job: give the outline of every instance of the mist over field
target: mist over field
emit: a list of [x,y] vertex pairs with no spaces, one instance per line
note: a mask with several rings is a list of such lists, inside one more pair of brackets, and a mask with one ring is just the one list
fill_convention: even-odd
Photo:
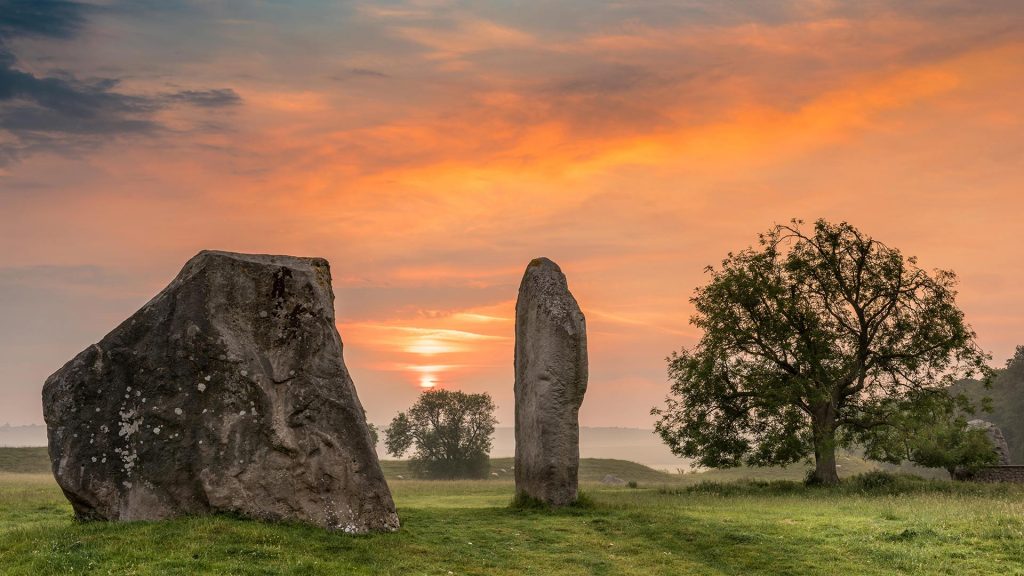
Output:
[[[627,428],[601,427],[580,427],[580,458],[597,458],[630,460],[652,468],[674,472],[681,468],[688,469],[690,460],[674,456],[666,445],[650,430]],[[514,428],[500,427],[495,429],[494,446],[490,455],[495,458],[515,456]]]
[[46,446],[47,441],[46,430],[46,426],[40,425],[12,426],[5,424],[0,426],[0,447],[37,447]]
[[[676,472],[679,468],[688,469],[689,460],[676,457],[670,451],[651,430],[607,427],[581,427],[580,432],[580,454],[582,458],[620,459],[633,461],[655,469]],[[46,428],[40,425],[20,426],[0,425],[0,447],[37,447],[46,445]],[[514,456],[515,448],[513,427],[497,427],[495,431],[493,447],[491,453],[491,458],[505,458]],[[378,455],[383,459],[389,459],[382,439],[377,446]]]

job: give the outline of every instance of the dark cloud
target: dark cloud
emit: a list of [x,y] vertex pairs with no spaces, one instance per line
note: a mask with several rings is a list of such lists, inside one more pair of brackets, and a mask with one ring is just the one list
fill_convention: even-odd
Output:
[[93,81],[80,81],[69,75],[41,77],[15,69],[16,59],[0,42],[0,127],[15,134],[30,132],[65,132],[73,134],[102,134],[145,131],[156,126],[144,117],[156,109],[158,104],[147,98],[114,92],[118,82],[112,79],[101,79]]
[[63,0],[0,0],[0,38],[25,35],[61,38],[70,38],[78,32],[84,21],[83,11],[86,6],[80,3]]
[[330,79],[334,81],[343,82],[349,81],[355,79],[380,80],[392,78],[392,76],[383,72],[377,70],[365,68],[351,68],[330,76]]
[[69,74],[40,77],[16,68],[17,60],[0,40],[0,130],[7,132],[12,138],[0,146],[0,165],[41,149],[51,148],[66,149],[89,143],[97,138],[128,134],[151,133],[160,127],[150,116],[161,106],[160,102],[145,97],[125,94],[116,91],[118,80],[104,79],[88,81],[79,80]]
[[228,88],[226,89],[192,90],[187,90],[173,93],[166,96],[167,100],[173,102],[181,102],[196,106],[207,108],[216,108],[241,104],[242,98],[233,90]]
[[391,77],[388,74],[375,70],[363,68],[353,68],[348,71],[349,75],[356,76],[368,77],[381,78],[387,78]]
[[134,95],[118,91],[119,80],[111,78],[83,80],[68,72],[52,72],[44,76],[19,69],[17,57],[5,40],[23,35],[68,40],[79,34],[84,24],[86,5],[62,0],[0,0],[0,130],[10,135],[0,147],[0,166],[40,150],[68,150],[97,144],[112,137],[155,133],[163,128],[152,116],[160,109],[179,103],[205,108],[216,108],[240,104],[242,98],[231,88],[188,90],[156,95]]
[[596,96],[625,93],[652,85],[658,81],[657,77],[649,71],[637,66],[617,64],[613,64],[581,73],[552,83],[548,87],[548,91],[565,95]]

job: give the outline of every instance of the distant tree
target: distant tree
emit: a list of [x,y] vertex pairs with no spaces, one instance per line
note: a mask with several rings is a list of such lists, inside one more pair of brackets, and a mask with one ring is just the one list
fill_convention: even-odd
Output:
[[1024,379],[1024,345],[1017,345],[1014,356],[1007,360],[1006,365],[1006,371],[1010,374],[1019,379]]
[[437,478],[480,478],[488,476],[489,454],[496,420],[493,415],[495,407],[489,394],[469,394],[457,391],[430,390],[423,393],[417,401],[407,412],[399,413],[385,431],[388,454],[399,458],[413,449],[410,465],[413,474],[420,477]]
[[949,386],[959,378],[988,373],[986,354],[982,352],[955,301],[956,275],[948,271],[925,272],[916,262],[846,223],[816,222],[813,233],[806,233],[795,219],[790,225],[778,225],[759,237],[759,245],[728,256],[717,270],[709,266],[710,283],[697,289],[692,301],[697,311],[690,321],[704,332],[694,348],[684,349],[668,358],[672,387],[664,408],[651,410],[659,419],[655,428],[674,452],[709,467],[784,465],[815,455],[814,482],[837,483],[836,447],[870,443],[875,436],[898,434],[898,416],[944,405],[941,414],[951,417],[966,399],[949,393]]

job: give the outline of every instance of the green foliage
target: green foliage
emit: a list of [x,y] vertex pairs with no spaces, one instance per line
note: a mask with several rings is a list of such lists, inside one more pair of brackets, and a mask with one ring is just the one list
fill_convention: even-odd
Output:
[[847,481],[852,485],[866,491],[876,491],[882,489],[887,490],[897,485],[903,478],[899,475],[893,473],[882,471],[873,471],[853,477]]
[[997,464],[999,459],[985,430],[969,428],[959,421],[953,426],[928,426],[920,436],[912,438],[909,443],[911,453],[908,459],[927,467],[947,469],[953,477],[960,471],[975,472],[981,467]]
[[414,405],[406,412],[397,414],[385,432],[387,452],[393,456],[401,457],[410,450],[414,451],[410,461],[410,470],[415,476],[425,478],[482,478],[488,475],[490,449],[496,420],[493,414],[495,407],[488,393],[469,394],[458,391],[430,390],[423,393]]
[[374,424],[368,422],[367,424],[371,437],[373,446],[377,445],[379,441],[379,431],[378,427]]
[[973,473],[983,466],[996,464],[998,460],[994,447],[984,430],[970,428],[963,413],[973,411],[963,395],[957,394],[946,398],[936,395],[929,395],[901,407],[899,402],[892,402],[887,426],[876,428],[866,435],[855,431],[850,434],[864,448],[867,458],[897,464],[903,461],[909,461],[928,468],[941,468],[947,470],[952,478],[965,472]]
[[987,356],[976,344],[974,335],[955,302],[956,275],[948,271],[925,272],[914,259],[869,237],[847,223],[834,224],[819,219],[812,235],[803,232],[798,221],[774,227],[760,237],[759,246],[728,255],[718,270],[709,266],[710,281],[691,298],[696,310],[691,322],[704,332],[697,346],[674,353],[668,360],[672,387],[664,408],[651,410],[659,418],[655,429],[674,452],[708,467],[787,465],[815,455],[815,481],[828,484],[839,481],[835,465],[836,448],[900,433],[894,426],[894,414],[917,414],[926,407],[959,405],[966,401],[947,393],[951,384],[969,375],[987,375]]
[[911,441],[912,450],[910,460],[927,467],[947,469],[954,478],[964,472],[970,475],[985,466],[998,465],[998,456],[990,439],[985,430],[959,426],[942,430],[939,436],[929,435]]

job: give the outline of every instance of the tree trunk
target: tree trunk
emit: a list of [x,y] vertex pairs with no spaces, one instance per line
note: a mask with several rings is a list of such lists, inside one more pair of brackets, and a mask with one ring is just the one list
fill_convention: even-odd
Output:
[[816,412],[812,422],[814,440],[815,460],[814,482],[824,485],[835,485],[839,481],[837,471],[835,452],[835,421],[834,411],[830,405]]

